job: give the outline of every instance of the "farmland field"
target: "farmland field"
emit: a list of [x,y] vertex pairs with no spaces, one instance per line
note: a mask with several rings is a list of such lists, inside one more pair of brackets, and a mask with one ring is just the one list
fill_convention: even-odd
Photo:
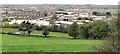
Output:
[[103,41],[104,40],[83,40],[77,39],[63,38],[55,38],[51,37],[47,38],[41,37],[36,37],[22,36],[12,35],[2,34],[2,51],[5,52],[91,52],[98,51],[94,49],[93,46],[100,45],[102,45]]

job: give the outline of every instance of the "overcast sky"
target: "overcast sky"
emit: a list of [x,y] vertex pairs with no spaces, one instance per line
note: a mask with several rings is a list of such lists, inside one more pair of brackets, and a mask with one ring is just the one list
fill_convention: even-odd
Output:
[[118,1],[120,0],[0,0],[0,4],[90,4],[103,5],[118,5]]

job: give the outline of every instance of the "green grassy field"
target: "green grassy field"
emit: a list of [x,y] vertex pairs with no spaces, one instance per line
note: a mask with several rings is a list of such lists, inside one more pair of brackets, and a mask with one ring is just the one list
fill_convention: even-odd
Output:
[[52,38],[48,37],[50,38],[36,37],[22,36],[11,35],[3,34],[2,37],[2,51],[5,52],[91,52],[98,51],[94,49],[93,46],[98,45],[102,45],[103,41],[104,40],[83,40],[77,39],[63,38]]
[[[67,33],[55,32],[51,32],[50,31],[49,36],[54,36],[65,37],[69,37]],[[2,28],[2,31],[5,32],[21,32],[17,29],[13,28]],[[44,31],[33,30],[32,34],[42,35],[42,32]]]

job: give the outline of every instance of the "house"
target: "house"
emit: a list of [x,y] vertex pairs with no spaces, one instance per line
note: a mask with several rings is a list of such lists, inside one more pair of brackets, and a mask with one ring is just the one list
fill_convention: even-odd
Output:
[[69,21],[77,19],[78,18],[74,15],[64,15],[60,17],[59,16],[59,20],[65,21]]
[[84,18],[88,18],[90,16],[89,13],[79,13],[79,17]]
[[93,20],[101,20],[106,19],[106,16],[92,16],[93,18]]
[[[60,25],[61,24],[65,26],[73,24],[75,22],[67,21],[55,21],[56,26],[57,25]],[[79,22],[76,23],[80,25],[84,24],[85,23]]]

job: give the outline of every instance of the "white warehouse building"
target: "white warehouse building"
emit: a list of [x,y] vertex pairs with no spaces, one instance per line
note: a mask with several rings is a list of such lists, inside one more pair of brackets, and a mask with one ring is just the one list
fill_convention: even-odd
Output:
[[[40,21],[34,20],[29,20],[30,23],[33,23],[39,26],[43,25],[48,26],[50,24],[49,21],[42,21],[44,20]],[[16,23],[20,24],[24,21],[29,21],[27,20],[12,20],[12,21],[7,23],[11,24]]]

